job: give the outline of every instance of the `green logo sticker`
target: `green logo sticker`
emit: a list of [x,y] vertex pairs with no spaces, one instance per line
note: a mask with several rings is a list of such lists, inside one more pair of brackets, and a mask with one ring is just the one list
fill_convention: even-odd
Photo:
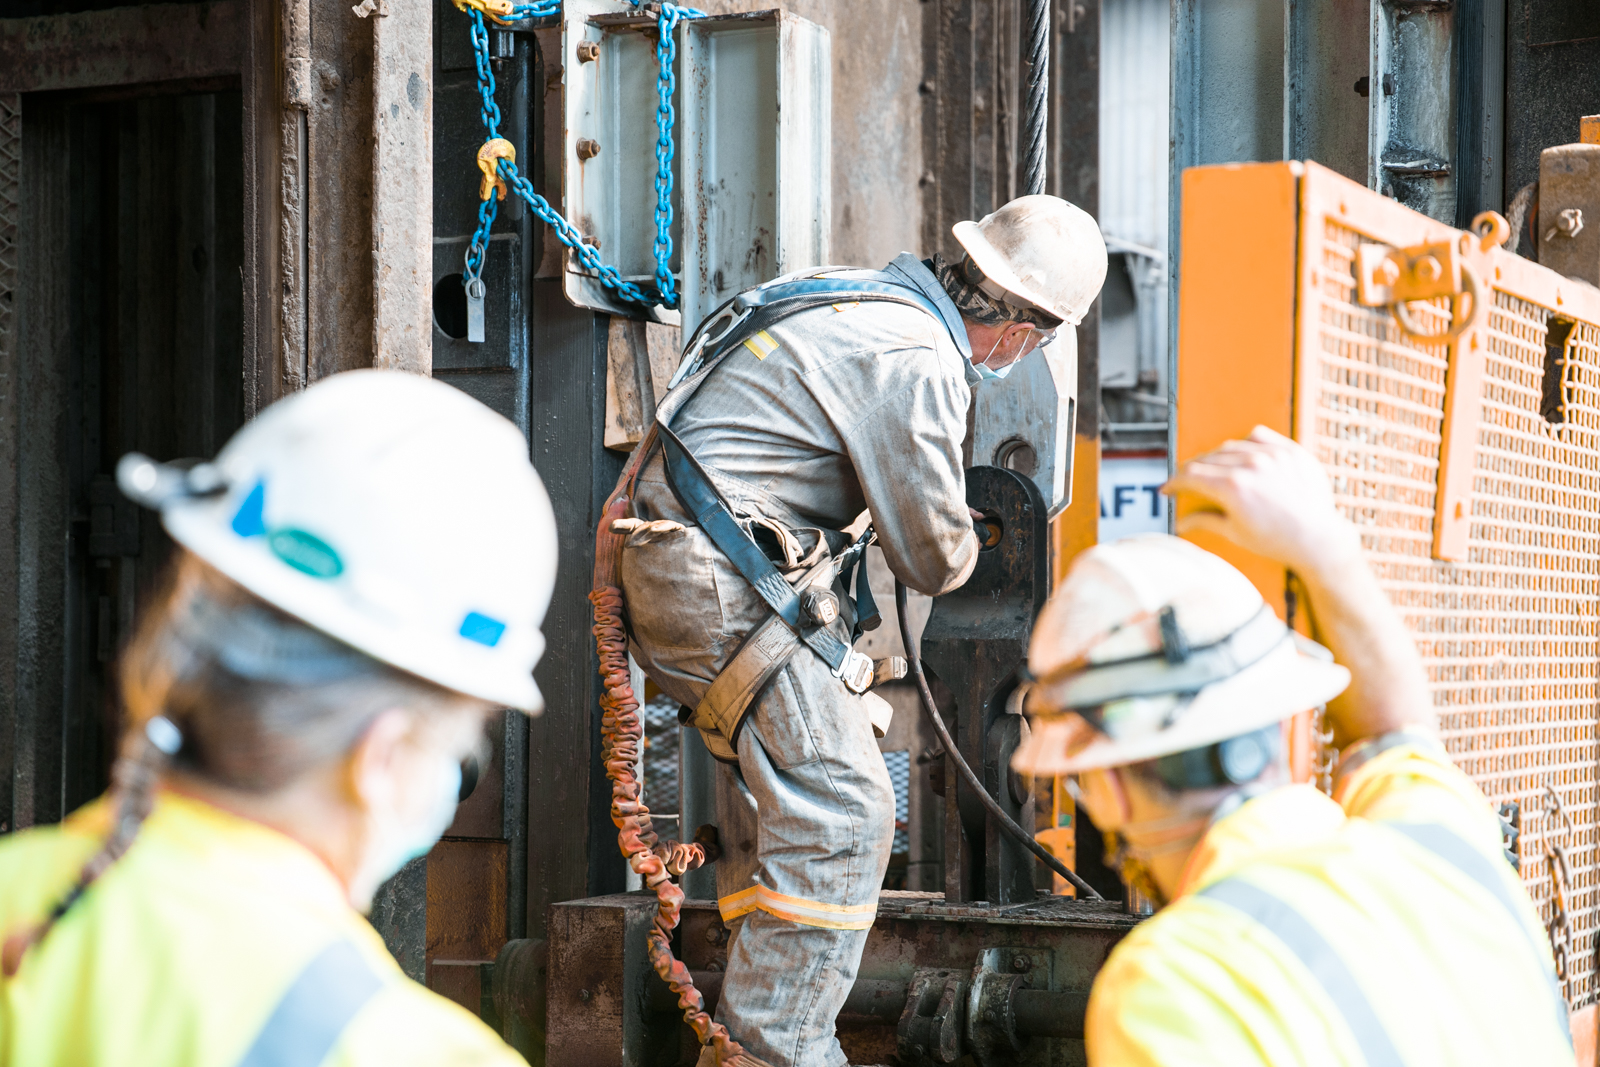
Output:
[[279,528],[268,533],[268,543],[273,553],[290,566],[308,575],[321,579],[331,579],[342,573],[343,568],[342,561],[335,550],[319,538],[307,532],[292,528]]

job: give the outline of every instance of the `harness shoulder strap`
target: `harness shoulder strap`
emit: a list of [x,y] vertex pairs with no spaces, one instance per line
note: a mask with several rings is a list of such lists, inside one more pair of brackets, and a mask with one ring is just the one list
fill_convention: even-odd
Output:
[[843,277],[792,276],[740,293],[704,320],[686,346],[684,359],[668,393],[657,408],[656,423],[669,485],[685,509],[791,632],[816,653],[853,692],[864,693],[873,683],[873,661],[853,649],[825,626],[816,626],[802,616],[799,595],[735,518],[702,465],[670,426],[674,416],[736,347],[778,321],[805,310],[847,300],[889,301],[919,308],[944,325],[965,355],[968,350],[958,314],[943,292],[931,292],[917,273],[926,274],[913,259],[914,271],[899,261],[911,258],[904,255],[891,266],[894,272],[850,271]]
[[872,681],[872,661],[849,647],[825,626],[815,626],[802,616],[799,596],[756,543],[737,522],[702,467],[667,424],[658,422],[669,484],[686,510],[774,612],[854,693],[866,692]]

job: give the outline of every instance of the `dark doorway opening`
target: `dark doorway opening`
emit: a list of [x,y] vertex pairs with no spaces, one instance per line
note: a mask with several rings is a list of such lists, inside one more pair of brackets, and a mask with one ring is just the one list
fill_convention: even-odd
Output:
[[0,682],[0,715],[14,771],[0,787],[0,831],[55,821],[106,789],[118,725],[114,678],[115,659],[171,548],[156,516],[136,508],[116,490],[113,474],[119,456],[134,450],[162,459],[210,457],[243,422],[242,353],[243,169],[241,95],[238,91],[173,93],[142,96],[120,91],[115,98],[41,94],[22,97],[23,201],[17,343],[3,357],[13,388],[11,419],[0,418],[0,449],[15,461],[16,478],[0,498],[0,537],[16,535],[0,568],[0,638],[20,665]]

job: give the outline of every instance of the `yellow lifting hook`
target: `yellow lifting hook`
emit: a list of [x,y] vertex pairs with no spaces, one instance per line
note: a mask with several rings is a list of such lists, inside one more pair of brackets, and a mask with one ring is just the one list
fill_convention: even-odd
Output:
[[470,9],[477,10],[492,20],[502,23],[514,21],[514,0],[453,0],[454,5],[459,11],[466,12]]
[[506,139],[496,137],[485,142],[478,151],[476,161],[482,173],[480,189],[480,200],[486,201],[497,191],[499,200],[504,200],[507,193],[507,184],[498,171],[498,161],[503,158],[514,164],[516,159],[515,147]]

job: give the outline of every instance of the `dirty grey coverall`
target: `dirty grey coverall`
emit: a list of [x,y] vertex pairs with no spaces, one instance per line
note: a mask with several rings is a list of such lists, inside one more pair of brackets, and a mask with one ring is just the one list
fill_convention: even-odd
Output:
[[[933,596],[964,583],[979,551],[966,506],[962,456],[973,371],[942,325],[921,309],[891,302],[865,301],[813,308],[786,318],[729,355],[673,420],[673,428],[704,465],[736,516],[779,528],[795,556],[812,553],[826,529],[840,530],[869,509],[888,565],[910,587]],[[717,1017],[748,1050],[778,1067],[836,1067],[847,1062],[834,1035],[834,1020],[854,982],[892,846],[895,799],[862,696],[853,695],[814,653],[802,646],[756,701],[737,739],[738,768],[721,767],[716,796],[725,857],[716,865],[720,910],[734,931]],[[688,528],[666,535],[634,533],[623,551],[622,576],[636,660],[670,698],[695,707],[744,637],[768,615],[768,606],[682,508],[668,484],[659,452],[642,470],[633,503],[636,518],[676,520]]]

